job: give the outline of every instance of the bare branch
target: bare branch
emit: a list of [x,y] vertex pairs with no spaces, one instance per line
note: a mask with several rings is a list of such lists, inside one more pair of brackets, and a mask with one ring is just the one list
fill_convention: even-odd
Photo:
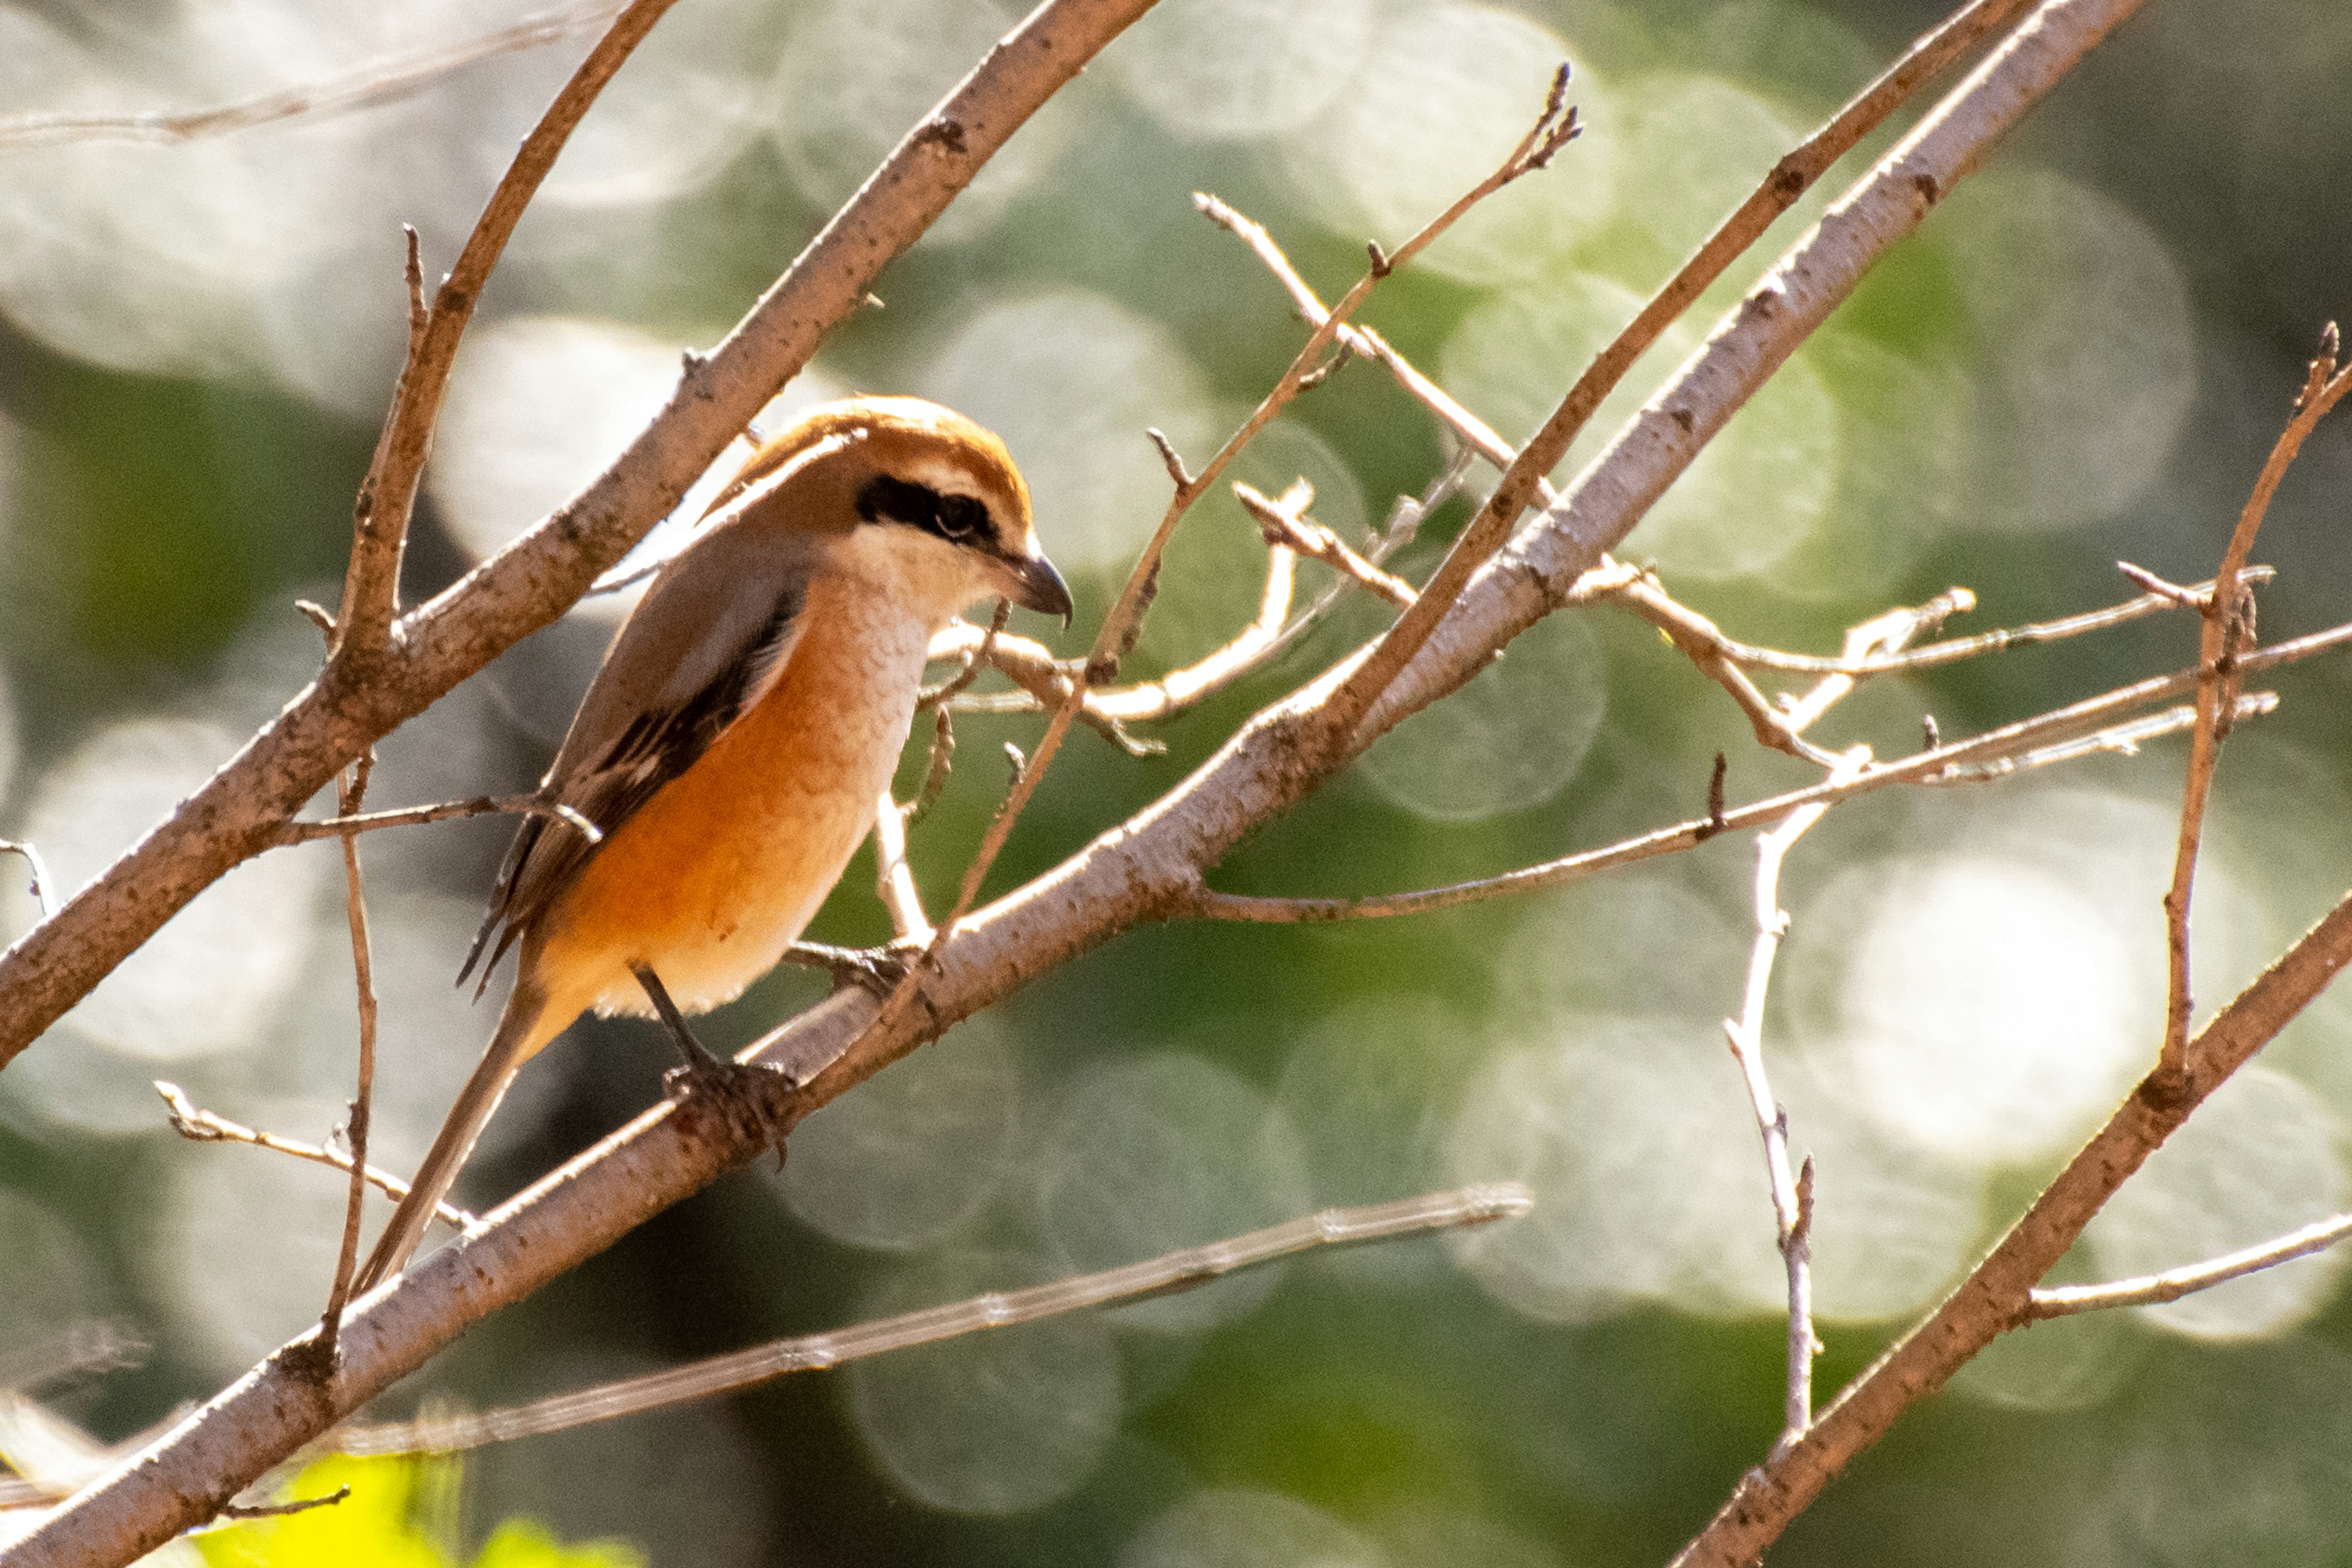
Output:
[[1754,1562],[1857,1454],[1876,1441],[1912,1403],[1933,1392],[1995,1337],[2034,1318],[2033,1289],[2115,1192],[2196,1107],[2352,963],[2352,895],[2348,895],[2214,1017],[2190,1042],[2176,1072],[2160,1068],[2147,1076],[1956,1290],[1841,1394],[1793,1447],[1746,1473],[1710,1524],[1675,1559],[1677,1568],[1742,1568]]
[[[1420,651],[1485,562],[1502,547],[1544,477],[1559,465],[1588,420],[1644,352],[1835,163],[1919,89],[1979,41],[2024,8],[2025,0],[1973,0],[1928,34],[1801,145],[1782,158],[1759,187],[1726,219],[1584,372],[1559,407],[1512,461],[1488,501],[1457,537],[1438,570],[1423,587],[1423,602],[1408,611],[1357,669],[1321,715],[1319,743],[1349,752],[1370,741],[1356,730]],[[1916,206],[1908,215],[1888,215],[1905,228],[1915,226],[1951,181],[1922,169],[1911,193]],[[1782,274],[1793,280],[1799,268],[1787,262],[1749,295],[1749,308],[1771,310]],[[1938,114],[1906,141],[1923,149]],[[1684,430],[1694,453],[1715,431]],[[2012,100],[2008,112],[2020,112],[2034,93]]]
[[[353,962],[358,1025],[358,1054],[355,1093],[350,1108],[347,1139],[350,1151],[351,1176],[343,1230],[332,1283],[317,1339],[317,1371],[321,1377],[331,1374],[341,1313],[348,1301],[357,1256],[366,1189],[366,1164],[371,1129],[378,1013],[362,871],[356,831],[342,836],[341,850],[346,887],[346,917]],[[346,817],[359,813],[374,760],[371,751],[354,763],[339,789],[338,814]]]
[[0,116],[0,154],[68,142],[111,141],[173,144],[299,117],[322,118],[396,101],[421,92],[455,71],[500,55],[528,50],[605,25],[623,8],[617,0],[592,0],[529,16],[514,25],[461,42],[379,58],[327,79],[197,110],[90,114],[38,111]]
[[[1780,874],[1789,850],[1829,811],[1828,803],[1818,803],[1794,809],[1780,825],[1758,836],[1754,888],[1755,929],[1740,1017],[1723,1021],[1732,1055],[1740,1068],[1762,1142],[1776,1220],[1776,1243],[1784,1259],[1788,1288],[1787,1385],[1783,1429],[1774,1452],[1784,1452],[1801,1437],[1811,1422],[1811,1363],[1821,1349],[1811,1323],[1810,1252],[1813,1167],[1808,1157],[1800,1175],[1791,1170],[1788,1116],[1772,1092],[1763,1057],[1763,1028],[1771,971],[1790,919],[1778,900]],[[1851,781],[1870,762],[1869,749],[1858,746],[1839,757],[1828,782]]]
[[[610,476],[461,587],[406,618],[409,638],[352,717],[321,696],[298,700],[267,733],[87,893],[90,915],[68,907],[0,963],[0,1051],[14,1052],[161,920],[291,813],[349,755],[371,723],[392,721],[558,608],[650,522],[681,452],[708,462],[765,398],[734,376],[780,363],[857,301],[847,284],[871,275],[839,251],[845,233],[874,245],[871,266],[896,253],[904,209],[946,195],[895,163],[816,244],[803,293],[798,268],[781,288],[795,303],[723,378],[687,388]],[[195,1521],[492,1310],[513,1302],[761,1150],[764,1142],[691,1099],[656,1108],[512,1200],[471,1233],[355,1305],[344,1323],[341,1370],[330,1397],[293,1382],[281,1361],[267,1362],[59,1510],[13,1549],[28,1565],[131,1560]],[[1550,611],[1750,393],[1844,297],[1874,258],[1913,229],[1928,202],[1980,163],[1990,144],[2139,0],[2048,0],[2035,22],[1958,89],[1809,233],[1663,393],[1677,416],[1644,414],[1546,515],[1474,575],[1440,627],[1352,732],[1358,744],[1467,681],[1511,638]],[[1318,787],[1341,760],[1318,740],[1318,709],[1363,664],[1359,656],[1259,714],[1166,795],[1049,872],[956,925],[925,964],[924,1012],[875,1029],[876,1003],[848,989],[789,1021],[746,1054],[792,1075],[793,1118],[852,1088],[939,1032],[1127,928],[1184,910],[1204,867]],[[1102,18],[1085,0],[1050,0],[950,102],[971,106],[988,83],[1003,110],[1046,36],[1056,84],[1092,54],[1074,17]],[[969,146],[992,149],[1020,120],[962,121]],[[1840,1416],[1833,1406],[1788,1461],[1798,1463]],[[936,136],[910,138],[921,157],[951,159]]]
[[2252,641],[2253,601],[2240,577],[2272,499],[2309,434],[2352,386],[2352,365],[2338,370],[2338,331],[2332,321],[2325,328],[2321,351],[2310,364],[2292,416],[2263,464],[2222,555],[2214,581],[2236,585],[2229,592],[2216,587],[2200,605],[2200,656],[2202,668],[2172,878],[2163,903],[2167,918],[2168,980],[2166,1028],[2160,1058],[2162,1068],[2176,1070],[2188,1042],[2192,1011],[2189,984],[2189,912],[2203,818],[2218,754],[2233,710],[2242,647]]
[[[1269,549],[1266,576],[1256,617],[1230,642],[1194,664],[1129,687],[1087,689],[1084,718],[1107,726],[1154,721],[1175,716],[1261,668],[1284,646],[1295,584],[1295,554],[1285,547]],[[1056,660],[1045,646],[1024,637],[998,636],[986,661],[1013,679],[1021,691],[958,695],[950,700],[954,711],[998,713],[1047,711],[1067,698],[1083,662]],[[929,656],[935,659],[968,658],[985,634],[961,621],[933,641]]]
[[593,843],[602,842],[603,832],[574,808],[535,793],[509,796],[480,796],[466,800],[343,816],[313,822],[289,822],[278,828],[273,847],[296,845],[330,837],[340,838],[383,828],[421,825],[487,815],[509,814],[539,816],[564,823]]
[[1379,1205],[1326,1211],[1213,1244],[1174,1251],[1148,1261],[898,1315],[838,1331],[794,1337],[575,1393],[476,1415],[435,1417],[400,1425],[347,1427],[329,1436],[329,1447],[355,1457],[457,1451],[651,1411],[759,1384],[787,1373],[830,1368],[896,1351],[1091,1309],[1192,1289],[1228,1275],[1315,1249],[1349,1247],[1491,1223],[1527,1213],[1534,1201],[1522,1184],[1507,1183],[1468,1187]]
[[408,236],[411,333],[408,354],[354,510],[354,543],[337,619],[335,660],[364,667],[383,650],[397,614],[398,579],[410,515],[457,351],[486,284],[517,224],[572,132],[611,79],[675,0],[629,0],[547,110],[501,177],[449,273],[426,308],[422,300],[422,276],[415,233]]
[[1329,530],[1305,516],[1305,509],[1313,502],[1313,488],[1303,479],[1295,481],[1279,500],[1269,498],[1245,483],[1235,482],[1232,489],[1244,509],[1259,523],[1267,544],[1323,562],[1363,587],[1399,607],[1410,606],[1415,595],[1411,585],[1364,559]]
[[[177,1134],[193,1142],[237,1143],[289,1155],[349,1173],[355,1164],[351,1156],[329,1146],[308,1143],[252,1129],[194,1106],[177,1085],[157,1079],[153,1085],[166,1102],[168,1119]],[[407,1183],[375,1166],[363,1166],[365,1180],[396,1202],[407,1196]],[[462,1232],[478,1223],[473,1215],[445,1202],[436,1205],[436,1216]]]
[[[2104,752],[2129,753],[2139,743],[2191,726],[2193,709],[2117,724],[2119,716],[2194,689],[2198,674],[2187,670],[2139,683],[1979,735],[1868,768],[1850,781],[1815,785],[1495,877],[1412,892],[1349,899],[1286,898],[1226,894],[1197,886],[1175,912],[1196,918],[1265,923],[1307,923],[1412,915],[1557,887],[1644,859],[1691,848],[1723,832],[1768,824],[1794,807],[1839,800],[1898,784],[1977,784],[2056,763]],[[2243,662],[2264,668],[2352,646],[2352,624],[2275,647]],[[2247,699],[2240,712],[2247,717],[2272,710],[2275,700],[2266,695]]]
[[2323,1251],[2352,1236],[2352,1215],[2339,1215],[2263,1242],[2195,1265],[2110,1283],[2036,1289],[2030,1293],[2029,1318],[2038,1321],[2095,1310],[2162,1304]]

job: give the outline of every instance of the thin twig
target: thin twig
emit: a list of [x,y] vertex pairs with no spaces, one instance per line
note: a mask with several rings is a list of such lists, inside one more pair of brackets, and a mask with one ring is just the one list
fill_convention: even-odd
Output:
[[[1262,923],[1306,923],[1414,915],[1565,885],[1627,864],[1696,847],[1720,832],[1765,825],[1797,806],[1837,801],[1891,786],[1987,782],[2033,767],[2099,752],[2127,752],[2145,741],[2188,726],[2194,719],[2187,712],[2117,723],[2123,714],[2194,690],[2199,676],[2193,668],[2153,679],[1967,739],[1872,766],[1844,784],[1823,783],[1593,849],[1492,877],[1411,892],[1355,898],[1290,898],[1227,894],[1196,885],[1175,913],[1195,918]],[[2251,673],[2352,646],[2352,623],[2245,656],[2240,669]],[[2239,710],[2245,716],[2269,711],[2273,704],[2266,695]]]
[[[194,1105],[176,1084],[155,1079],[154,1086],[166,1103],[168,1120],[178,1135],[194,1142],[238,1143],[299,1158],[348,1173],[355,1163],[349,1155],[329,1146],[304,1142],[244,1126]],[[404,1181],[377,1167],[364,1166],[365,1180],[396,1202],[406,1197],[409,1188]],[[445,1201],[436,1205],[436,1216],[462,1232],[478,1224],[475,1215]]]
[[[333,1367],[340,1324],[355,1268],[364,1204],[377,1037],[378,1001],[373,983],[370,932],[357,832],[342,835],[341,850],[346,886],[346,915],[353,962],[358,1025],[358,1055],[355,1093],[351,1104],[347,1137],[352,1168],[344,1225],[333,1281],[315,1345],[318,1368],[324,1375]],[[355,763],[339,789],[338,815],[348,817],[360,813],[374,758],[372,749]]]
[[399,377],[377,446],[354,508],[354,542],[338,616],[334,660],[356,677],[385,649],[397,612],[398,577],[415,494],[458,346],[487,282],[514,229],[577,124],[618,68],[676,0],[631,0],[617,15],[527,137],[493,191],[448,276],[425,306],[415,238],[410,238],[411,351]]
[[935,933],[924,910],[920,891],[908,865],[906,829],[909,819],[886,785],[878,800],[873,833],[877,868],[877,893],[890,916],[897,938],[901,942],[926,946]]
[[2162,1304],[2326,1250],[2352,1236],[2352,1213],[2320,1221],[2257,1245],[2228,1253],[2195,1265],[2109,1283],[2035,1289],[2030,1295],[2028,1316],[2036,1321],[2095,1310]]
[[650,1374],[499,1410],[395,1425],[347,1427],[328,1436],[326,1447],[364,1457],[463,1450],[666,1407],[759,1384],[789,1373],[825,1369],[895,1351],[1068,1313],[1188,1290],[1231,1274],[1317,1248],[1353,1247],[1489,1223],[1528,1213],[1533,1200],[1523,1184],[1507,1183],[1469,1187],[1374,1205],[1325,1211],[1207,1246],[1181,1249],[1148,1261],[898,1315],[839,1331],[789,1338]]
[[2239,584],[2232,593],[2215,588],[2201,606],[2197,723],[2192,734],[2172,879],[2163,900],[2167,921],[2168,980],[2166,1026],[2159,1063],[2177,1076],[2191,1023],[2189,921],[2203,818],[2221,744],[2226,736],[2242,666],[2241,650],[2252,641],[2252,595],[2240,579],[2272,499],[2309,434],[2352,386],[2352,365],[2338,370],[2339,332],[2332,321],[2324,331],[2321,350],[2310,363],[2292,416],[2269,454],[2240,515],[2215,575],[2216,583]]
[[1409,606],[1416,595],[1410,584],[1363,558],[1328,529],[1304,515],[1314,496],[1312,486],[1303,478],[1294,482],[1278,500],[1267,497],[1247,483],[1236,482],[1232,487],[1236,499],[1258,523],[1267,543],[1322,562],[1350,580],[1400,608]]
[[[1285,644],[1296,578],[1294,552],[1279,546],[1269,549],[1266,576],[1256,617],[1230,642],[1198,661],[1158,678],[1124,687],[1086,689],[1084,718],[1106,725],[1150,722],[1176,716],[1262,668]],[[1013,692],[960,693],[948,700],[957,712],[1013,713],[1048,710],[1067,699],[1084,662],[1057,660],[1044,645],[1016,635],[999,636],[990,651],[988,662],[1017,683],[1021,689]],[[935,659],[966,657],[983,631],[961,621],[933,641],[929,656]]]
[[[1776,827],[1758,835],[1753,892],[1755,930],[1740,1016],[1722,1023],[1729,1047],[1741,1070],[1761,1140],[1776,1220],[1776,1242],[1784,1260],[1788,1291],[1787,1378],[1783,1428],[1773,1451],[1780,1454],[1801,1438],[1811,1421],[1811,1363],[1821,1348],[1812,1326],[1809,1239],[1811,1215],[1812,1161],[1806,1158],[1801,1176],[1790,1166],[1788,1114],[1773,1094],[1764,1060],[1763,1032],[1770,977],[1779,948],[1790,924],[1779,899],[1780,875],[1788,852],[1829,810],[1827,802],[1792,810]],[[1832,784],[1853,779],[1870,761],[1869,748],[1857,746],[1839,757],[1829,777]]]
[[1833,164],[1913,95],[1991,31],[2025,7],[2026,0],[1974,0],[1925,37],[1803,143],[1784,156],[1753,194],[1726,219],[1580,375],[1560,405],[1514,458],[1489,499],[1453,543],[1435,574],[1423,585],[1422,595],[1354,670],[1318,716],[1321,745],[1346,752],[1360,742],[1358,727],[1436,629],[1475,571],[1506,542],[1521,513],[1605,398],[1656,340]]
[[1738,1568],[1752,1563],[1860,1452],[1875,1442],[1911,1405],[1932,1393],[1995,1338],[2034,1319],[2034,1289],[2117,1189],[2200,1103],[2352,963],[2352,895],[2347,895],[2208,1023],[2191,1041],[2176,1077],[2159,1068],[2143,1079],[1954,1291],[1836,1397],[1795,1447],[1748,1471],[1707,1526],[1675,1559],[1675,1568]]
[[53,891],[53,882],[45,861],[37,849],[30,841],[0,839],[0,854],[14,854],[23,858],[26,865],[30,893],[43,920],[50,918],[56,911]]
[[221,1517],[231,1520],[249,1521],[289,1516],[340,1503],[351,1497],[351,1486],[345,1483],[333,1492],[314,1498],[264,1504],[226,1504],[220,1510]]
[[531,49],[606,24],[622,7],[615,0],[593,1],[534,14],[515,24],[457,44],[437,46],[377,58],[322,79],[210,108],[192,110],[100,114],[38,111],[0,116],[0,154],[59,143],[105,141],[173,144],[299,117],[320,118],[393,102],[419,93],[452,73],[497,56]]
[[422,825],[488,815],[510,814],[539,816],[564,823],[593,844],[602,843],[603,832],[573,807],[535,793],[507,796],[484,796],[425,805],[395,808],[306,822],[285,823],[276,835],[275,845],[289,846],[392,827]]

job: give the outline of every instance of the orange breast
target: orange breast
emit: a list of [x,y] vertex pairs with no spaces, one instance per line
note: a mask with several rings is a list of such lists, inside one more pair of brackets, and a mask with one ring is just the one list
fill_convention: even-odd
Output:
[[695,1012],[730,999],[773,965],[815,914],[865,835],[908,735],[928,629],[866,595],[822,580],[812,584],[801,633],[769,691],[608,839],[548,913],[535,969],[555,1008],[645,1015],[650,1011],[629,963],[650,963],[681,1007]]

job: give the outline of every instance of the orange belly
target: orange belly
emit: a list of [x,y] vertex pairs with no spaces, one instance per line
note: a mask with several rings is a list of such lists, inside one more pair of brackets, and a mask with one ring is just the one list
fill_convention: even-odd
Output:
[[929,630],[907,617],[858,621],[813,592],[803,630],[767,693],[729,727],[699,759],[613,833],[547,913],[534,972],[563,1019],[583,1010],[646,1016],[651,1011],[629,964],[649,963],[682,1008],[692,1013],[729,1001],[772,967],[815,914],[871,826],[878,795],[887,785],[908,731]]

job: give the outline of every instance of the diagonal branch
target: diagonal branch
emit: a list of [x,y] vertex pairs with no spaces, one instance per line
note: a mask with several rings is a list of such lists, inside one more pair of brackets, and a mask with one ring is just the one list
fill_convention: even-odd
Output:
[[2352,895],[2348,895],[2207,1024],[2184,1050],[2178,1071],[2152,1071],[2011,1227],[1992,1252],[1941,1305],[1843,1393],[1797,1445],[1748,1472],[1711,1522],[1675,1560],[1677,1568],[1742,1568],[1755,1561],[1852,1458],[1878,1439],[1910,1405],[1932,1393],[1995,1337],[2035,1317],[2032,1291],[2116,1191],[2199,1104],[2310,1002],[2352,961]]
[[2029,1316],[2035,1321],[2088,1311],[2168,1303],[2219,1285],[2321,1252],[2352,1237],[2352,1215],[2339,1215],[2263,1242],[2190,1266],[2111,1283],[2037,1289],[2031,1292]]
[[496,56],[531,49],[608,23],[623,8],[618,0],[589,0],[530,16],[511,26],[455,44],[438,45],[371,60],[333,76],[225,104],[192,110],[103,114],[38,111],[0,116],[0,153],[68,142],[118,142],[173,144],[299,117],[326,117],[396,101],[421,92],[451,73]]
[[335,637],[334,658],[341,664],[371,663],[389,638],[397,611],[398,579],[409,520],[457,348],[489,277],[520,220],[572,133],[613,76],[676,0],[630,0],[550,105],[499,182],[455,263],[426,307],[423,302],[415,234],[408,231],[411,343],[380,438],[355,506],[355,535]]
[[[1422,601],[1392,627],[1323,716],[1320,743],[1351,752],[1373,738],[1355,731],[1430,638],[1480,567],[1501,548],[1546,476],[1559,464],[1588,421],[1635,363],[1763,233],[1834,164],[1914,94],[1989,34],[2024,9],[2025,0],[1973,0],[1923,38],[1803,143],[1782,158],[1756,191],[1729,216],[1586,369],[1559,407],[1514,458],[1487,502],[1460,534],[1423,592]],[[1957,168],[1914,188],[1921,208],[1909,218],[1914,224],[1962,171]],[[1751,307],[1769,309],[1770,278],[1748,297]],[[2038,94],[2027,93],[2011,107],[2020,110]],[[1712,434],[1685,429],[1702,446]]]

